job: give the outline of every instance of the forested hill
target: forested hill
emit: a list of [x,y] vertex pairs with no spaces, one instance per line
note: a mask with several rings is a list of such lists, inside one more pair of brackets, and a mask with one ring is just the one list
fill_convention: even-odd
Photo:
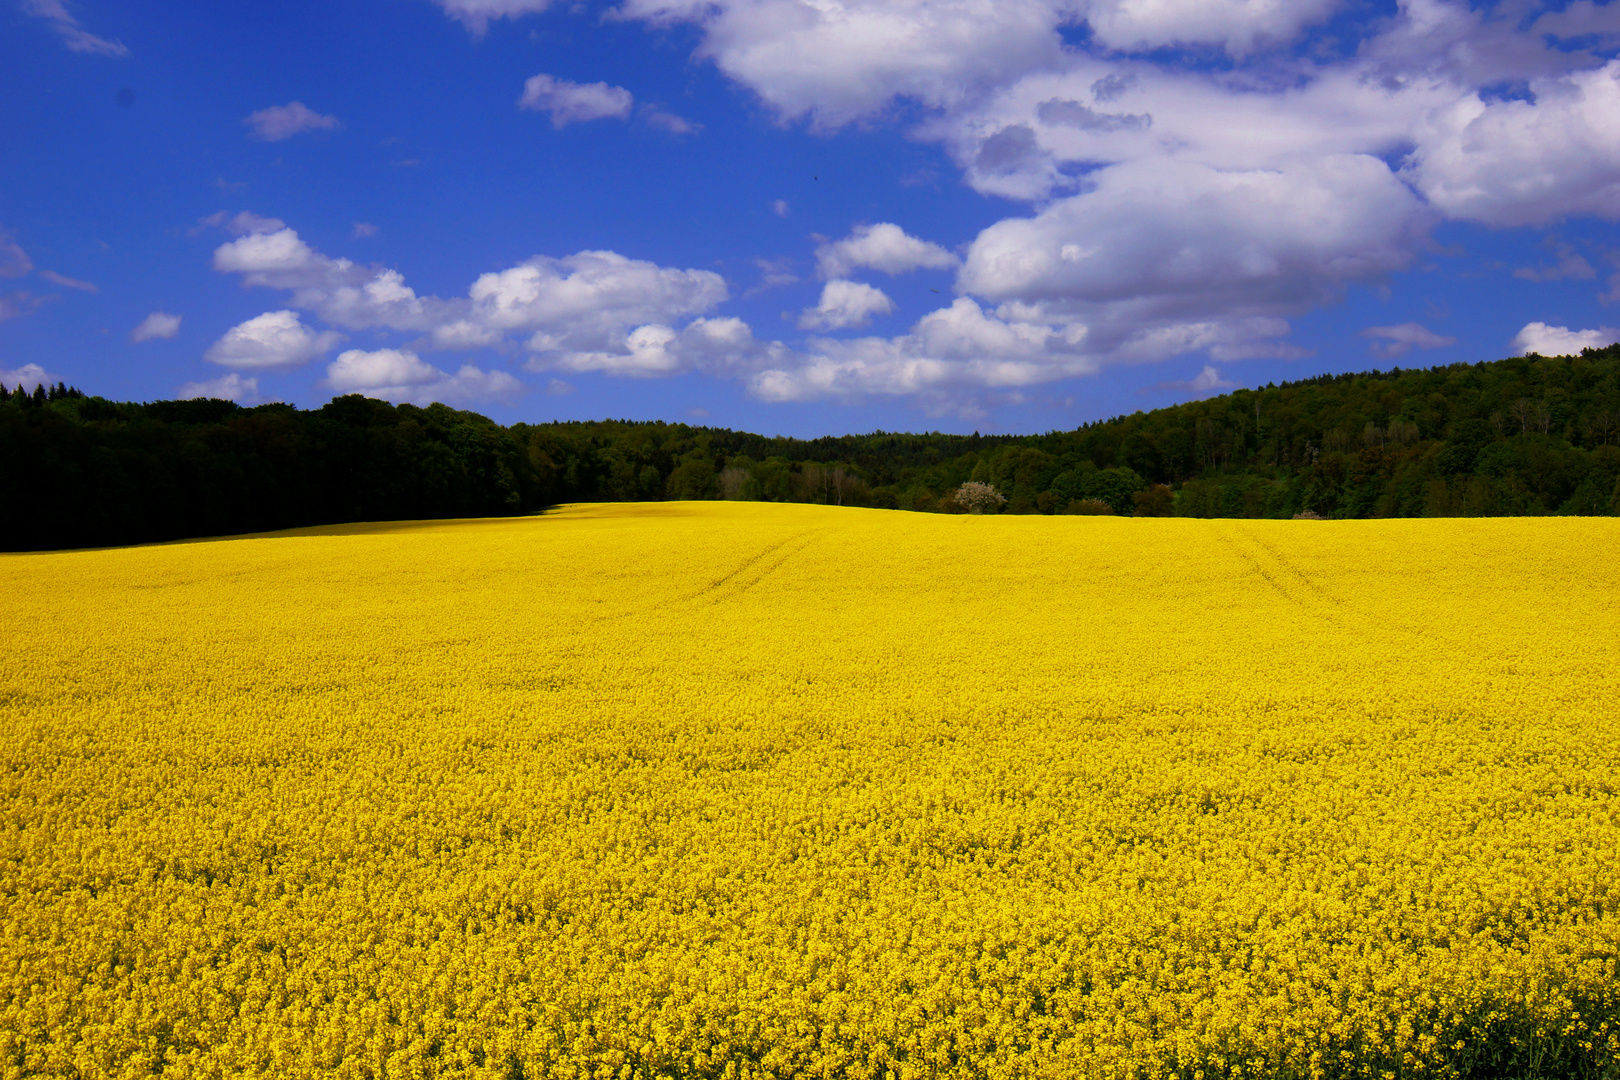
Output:
[[346,395],[312,411],[275,403],[248,409],[220,400],[116,403],[66,387],[6,393],[0,403],[0,548],[11,550],[104,545],[351,521],[527,513],[559,502],[723,498],[834,503],[959,513],[951,493],[969,479],[991,484],[1007,498],[1002,512],[1287,517],[1308,510],[1326,517],[1613,514],[1620,489],[1620,344],[1574,357],[1523,357],[1478,364],[1318,377],[1121,417],[1039,437],[880,433],[805,441],[678,424],[603,421],[501,426],[482,416],[437,404],[422,408]]

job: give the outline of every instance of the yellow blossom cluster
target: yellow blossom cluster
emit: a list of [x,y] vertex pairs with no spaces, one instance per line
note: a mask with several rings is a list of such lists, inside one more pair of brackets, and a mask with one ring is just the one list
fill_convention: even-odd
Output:
[[799,505],[677,503],[571,507],[536,518],[332,527],[217,541],[0,558],[0,1077],[926,1078],[1603,1077],[1620,1073],[1620,522],[1600,518],[1319,522],[923,515]]

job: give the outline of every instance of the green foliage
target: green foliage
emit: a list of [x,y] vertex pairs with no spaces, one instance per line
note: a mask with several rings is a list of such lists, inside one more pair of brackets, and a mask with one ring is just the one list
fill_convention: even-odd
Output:
[[0,499],[9,509],[0,524],[0,550],[111,545],[205,535],[231,534],[335,522],[512,514],[539,507],[541,485],[520,441],[485,417],[436,404],[423,409],[347,395],[311,412],[277,404],[247,410],[227,401],[209,400],[124,404],[64,393],[39,403],[34,395],[11,394],[0,406]]
[[445,406],[397,406],[352,395],[307,412],[279,404],[248,409],[220,400],[118,404],[63,386],[0,394],[0,496],[13,511],[0,529],[0,546],[8,549],[121,543],[355,520],[519,513],[562,502],[717,498],[857,505],[929,512],[962,513],[950,494],[969,481],[988,484],[1006,496],[1005,513],[1094,513],[1287,518],[1307,510],[1328,517],[1615,514],[1620,493],[1620,345],[1567,357],[1527,357],[1430,369],[1313,377],[1034,436],[875,433],[799,440],[678,424],[614,421],[500,425]]

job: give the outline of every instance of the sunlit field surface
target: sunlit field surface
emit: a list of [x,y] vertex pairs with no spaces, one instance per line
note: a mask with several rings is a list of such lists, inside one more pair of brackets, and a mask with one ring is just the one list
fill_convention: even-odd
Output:
[[538,518],[320,528],[257,538],[0,558],[0,1070],[4,1076],[681,1077],[1609,1077],[1620,1074],[1620,522],[1600,519],[1327,522],[944,516],[792,505],[690,503],[573,507]]

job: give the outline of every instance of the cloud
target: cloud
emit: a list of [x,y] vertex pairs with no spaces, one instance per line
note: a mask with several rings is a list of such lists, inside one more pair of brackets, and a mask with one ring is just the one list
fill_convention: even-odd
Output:
[[1426,350],[1454,345],[1458,342],[1455,337],[1438,335],[1417,323],[1410,322],[1396,325],[1370,327],[1360,332],[1360,336],[1375,340],[1371,347],[1374,355],[1392,359],[1402,357],[1414,348]]
[[869,323],[873,315],[888,314],[894,310],[894,302],[879,289],[869,285],[842,279],[835,279],[825,284],[817,308],[804,310],[798,322],[800,329],[830,330],[864,326]]
[[283,106],[273,106],[250,114],[243,122],[251,127],[253,137],[268,142],[282,141],[302,132],[312,130],[332,130],[340,126],[337,117],[316,113],[297,100]]
[[1345,155],[1298,161],[1277,169],[1229,170],[1174,160],[1123,163],[1093,173],[1090,191],[1055,202],[1034,217],[1007,219],[985,229],[972,243],[957,281],[959,291],[1025,306],[1031,318],[1085,318],[1101,351],[1133,337],[1145,341],[1159,334],[1166,347],[1190,333],[1209,338],[1212,326],[1227,325],[1241,331],[1251,317],[1287,315],[1336,298],[1346,282],[1372,280],[1406,266],[1428,223],[1428,213],[1381,161],[1367,156]]
[[562,258],[536,257],[508,270],[481,275],[470,288],[471,318],[478,324],[503,332],[532,332],[528,347],[539,352],[567,350],[588,342],[602,344],[621,335],[627,327],[663,322],[708,311],[728,297],[725,281],[712,271],[671,269],[606,251],[586,251]]
[[[214,251],[213,264],[216,271],[243,274],[246,284],[282,288],[316,287],[363,280],[370,275],[346,259],[333,260],[317,253],[300,238],[295,230],[284,226],[272,231],[252,228],[235,240],[221,245]],[[275,219],[257,219],[271,222]]]
[[1537,18],[1531,29],[1532,34],[1552,36],[1571,43],[1586,39],[1596,39],[1599,48],[1611,49],[1620,44],[1620,10],[1611,3],[1597,4],[1590,0],[1576,0],[1561,11],[1549,11]]
[[947,112],[982,99],[1030,74],[1061,70],[1075,53],[1065,51],[1060,31],[1083,20],[1100,51],[1146,51],[1178,46],[1215,47],[1238,59],[1295,41],[1305,31],[1335,15],[1340,0],[1051,0],[855,0],[815,5],[797,0],[625,0],[617,15],[661,25],[676,22],[696,23],[704,36],[698,52],[731,78],[754,91],[784,119],[809,117],[814,127],[832,128],[882,113],[898,98]]
[[641,116],[649,125],[674,135],[695,134],[701,130],[701,125],[687,120],[679,116],[651,106],[643,107]]
[[745,293],[746,296],[753,296],[770,289],[795,284],[801,279],[793,271],[794,261],[786,257],[774,259],[756,258],[753,263],[761,272],[760,282]]
[[566,352],[553,362],[570,371],[598,371],[621,376],[648,377],[674,375],[686,369],[678,347],[679,333],[666,325],[650,324],[635,328],[625,336],[621,349]]
[[518,18],[525,15],[545,11],[550,5],[550,0],[436,0],[448,16],[459,21],[470,31],[476,35],[482,35],[487,32],[489,22],[501,18]]
[[50,386],[59,380],[38,364],[30,363],[16,369],[0,370],[0,384],[4,384],[8,389],[15,390],[19,385],[31,392],[36,387],[40,385]]
[[524,91],[517,104],[520,109],[549,113],[553,127],[559,129],[571,123],[606,118],[624,118],[630,115],[634,96],[627,90],[602,82],[579,84],[538,73],[524,83]]
[[158,311],[150,314],[130,332],[129,339],[133,344],[158,339],[169,340],[177,337],[182,320],[181,316]]
[[1335,0],[1286,0],[1262,4],[1253,0],[1102,0],[1089,5],[1086,18],[1098,42],[1114,50],[1141,51],[1173,46],[1217,45],[1230,55],[1241,57],[1268,46],[1293,41],[1305,27],[1324,21],[1341,5]]
[[90,293],[99,293],[98,287],[91,282],[74,279],[50,270],[43,270],[39,272],[39,276],[60,286]]
[[238,373],[232,372],[212,380],[185,383],[176,390],[176,397],[181,400],[208,398],[227,400],[239,403],[250,403],[259,400],[258,378],[245,377]]
[[1005,0],[992,4],[977,0],[849,0],[836,4],[812,4],[789,0],[629,0],[618,9],[621,17],[664,23],[681,21],[699,24],[705,36],[699,54],[713,60],[722,72],[753,90],[783,118],[809,116],[816,127],[831,128],[883,111],[897,95],[938,107],[966,100],[1023,72],[1061,61],[1062,45],[1055,28],[1072,17],[1067,5],[1039,0]]
[[274,219],[252,219],[253,230],[214,250],[213,264],[216,271],[241,274],[245,285],[292,290],[292,306],[313,311],[329,322],[352,329],[379,327],[406,330],[427,330],[451,322],[461,308],[437,299],[418,297],[397,271],[358,265],[347,259],[332,259],[314,250],[289,227],[265,233],[264,226],[282,224]]
[[32,272],[34,264],[12,235],[4,229],[0,227],[0,277],[9,278],[23,277]]
[[241,211],[232,216],[228,211],[221,210],[202,218],[187,232],[187,236],[196,236],[211,228],[219,228],[234,236],[275,233],[286,228],[285,222],[279,219],[260,216],[249,211]]
[[362,222],[355,222],[351,231],[351,239],[360,239],[373,237],[377,235],[379,231],[378,225]]
[[1594,329],[1573,331],[1564,326],[1553,326],[1537,321],[1524,326],[1510,344],[1522,354],[1536,353],[1545,356],[1577,355],[1585,348],[1602,348],[1620,341],[1620,329],[1605,327]]
[[1558,262],[1551,266],[1544,264],[1537,267],[1517,267],[1513,272],[1514,278],[1535,282],[1542,282],[1573,279],[1580,280],[1593,279],[1596,275],[1596,271],[1585,258],[1575,251],[1572,245],[1549,238],[1548,245],[1558,257]]
[[[732,367],[756,397],[773,402],[823,400],[856,401],[875,396],[910,396],[931,412],[976,416],[987,394],[1008,401],[1020,400],[1024,388],[1094,373],[1109,364],[1153,362],[1202,350],[1219,361],[1261,357],[1291,358],[1307,354],[1284,341],[1289,329],[1285,320],[1261,316],[1161,323],[1126,334],[1100,333],[1083,321],[1058,322],[1037,307],[1010,302],[989,313],[970,297],[960,297],[948,307],[926,314],[908,333],[893,338],[811,339],[803,350],[792,350],[778,343],[756,347],[746,365]],[[1163,384],[1159,387],[1199,393],[1218,386],[1196,379],[1189,382]]]
[[1601,68],[1529,80],[1532,99],[1487,102],[1476,94],[1462,99],[1426,124],[1404,174],[1433,204],[1451,218],[1495,225],[1537,225],[1580,214],[1620,221],[1620,61],[1612,61]]
[[973,300],[965,297],[923,317],[908,334],[893,338],[813,339],[802,354],[778,353],[775,362],[748,379],[752,394],[771,402],[803,401],[827,398],[853,400],[872,395],[937,395],[963,389],[1023,387],[1068,376],[1095,372],[1100,365],[1082,349],[1087,333],[1085,326],[1055,327],[989,315]]
[[1036,116],[1042,123],[1053,126],[1069,127],[1080,131],[1108,133],[1122,131],[1145,131],[1152,126],[1152,114],[1119,114],[1099,112],[1079,102],[1067,99],[1053,98],[1041,103],[1036,110]]
[[299,366],[331,350],[344,340],[343,335],[329,331],[317,333],[304,325],[291,309],[264,313],[231,328],[207,350],[203,359],[222,366],[244,369],[275,369]]
[[785,217],[789,216],[791,209],[790,205],[785,199],[777,199],[772,201],[771,206],[773,213],[779,217]]
[[948,269],[957,265],[958,260],[942,247],[906,234],[899,226],[887,222],[856,227],[848,238],[839,241],[821,244],[816,251],[819,272],[825,279],[842,278],[858,268],[877,269],[892,276],[921,268]]
[[419,296],[396,270],[363,266],[319,253],[278,220],[254,218],[257,227],[216,248],[212,262],[217,271],[241,275],[244,284],[290,291],[290,307],[316,314],[329,323],[353,330],[411,331],[423,335],[412,349],[460,350],[500,346],[520,336],[529,351],[546,357],[539,364],[644,373],[663,364],[646,333],[632,343],[630,331],[649,326],[666,326],[711,310],[729,296],[724,278],[710,271],[671,268],[605,251],[586,251],[560,258],[537,256],[507,269],[479,275],[464,297]]
[[1200,373],[1191,380],[1163,382],[1152,388],[1158,390],[1168,390],[1187,393],[1199,398],[1238,386],[1236,382],[1222,378],[1218,370],[1213,365],[1204,365]]
[[370,397],[422,405],[438,402],[456,405],[510,400],[525,390],[521,382],[506,372],[481,370],[472,365],[462,365],[455,374],[449,374],[425,362],[414,352],[396,349],[356,350],[343,351],[327,368],[326,383],[339,393],[358,393]]
[[663,324],[647,324],[633,329],[605,348],[536,355],[526,366],[535,372],[556,369],[579,372],[597,372],[626,377],[663,377],[696,370],[722,376],[742,375],[784,358],[788,351],[779,343],[761,343],[754,338],[750,327],[740,319],[732,318],[697,318],[680,331]]
[[99,37],[84,30],[77,20],[67,9],[63,0],[24,0],[24,11],[50,21],[71,51],[108,56],[129,56],[129,49],[120,42]]
[[7,294],[0,295],[0,322],[32,313],[53,298],[37,296],[25,290],[15,290]]

